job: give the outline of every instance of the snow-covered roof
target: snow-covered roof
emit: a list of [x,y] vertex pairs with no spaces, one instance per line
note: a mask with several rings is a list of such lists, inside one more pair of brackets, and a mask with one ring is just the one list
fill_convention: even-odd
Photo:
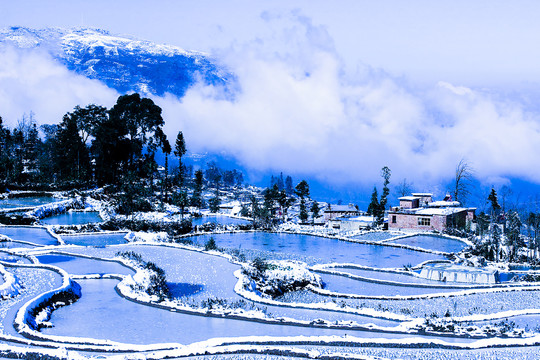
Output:
[[458,207],[460,206],[460,202],[456,201],[435,201],[428,203],[429,208],[430,207]]
[[404,196],[397,199],[401,200],[399,201],[403,200],[407,201],[411,201],[419,199],[419,197],[415,196]]
[[351,204],[347,205],[330,205],[323,211],[328,212],[345,212],[358,211],[358,209],[353,205],[349,205]]
[[355,216],[357,217],[339,218],[343,221],[360,222],[371,222],[375,221],[375,217],[371,216]]
[[467,208],[455,207],[448,207],[444,208],[424,208],[420,209],[415,212],[416,215],[424,215],[428,216],[433,215],[450,215],[464,211],[465,211],[469,210]]

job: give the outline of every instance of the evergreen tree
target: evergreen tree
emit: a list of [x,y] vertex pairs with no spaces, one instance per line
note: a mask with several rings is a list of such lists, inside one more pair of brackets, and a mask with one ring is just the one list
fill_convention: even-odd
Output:
[[175,149],[174,154],[178,157],[179,163],[178,167],[179,171],[179,183],[181,184],[183,183],[184,175],[182,160],[182,156],[186,154],[187,151],[184,137],[182,131],[179,131],[175,142]]
[[90,166],[89,153],[87,146],[83,143],[78,130],[75,118],[66,114],[63,119],[58,128],[56,138],[56,167],[61,181],[85,181],[89,179],[91,174]]
[[299,183],[298,183],[295,189],[296,194],[302,199],[309,197],[309,187],[308,183],[304,180],[303,180]]
[[289,176],[287,176],[285,180],[285,188],[286,194],[290,196],[291,195],[294,193],[293,184],[292,178]]
[[501,206],[499,204],[497,194],[494,188],[492,188],[489,197],[488,195],[488,200],[491,204],[492,213],[492,217],[495,217],[500,209],[501,209]]
[[275,202],[278,200],[279,196],[279,192],[277,184],[275,184],[270,188],[265,189],[264,194],[263,192],[264,200],[264,206],[266,211],[272,219],[275,215]]
[[211,199],[209,201],[209,208],[212,213],[218,213],[219,211],[219,206],[221,203],[219,195],[219,190],[217,187],[215,191],[215,196]]
[[492,245],[494,249],[494,259],[490,259],[495,261],[498,262],[499,252],[501,240],[501,232],[499,227],[497,224],[493,224],[492,239]]
[[200,209],[203,205],[202,191],[203,183],[203,174],[202,170],[197,170],[195,173],[195,181],[194,188],[191,201],[192,206],[198,207]]
[[380,226],[382,224],[384,220],[384,216],[386,209],[388,199],[387,199],[389,194],[389,190],[388,186],[390,182],[389,181],[391,174],[391,170],[386,166],[382,168],[381,173],[382,178],[383,177],[384,181],[383,186],[383,190],[379,204],[379,209],[377,213],[377,222]]
[[520,236],[522,223],[517,212],[512,210],[509,214],[508,222],[507,237],[507,245],[510,249],[509,258],[510,261],[514,261],[518,249],[524,245],[524,243]]
[[10,180],[10,176],[12,172],[13,164],[11,153],[12,144],[11,133],[9,129],[3,126],[3,121],[0,115],[0,181],[6,182]]
[[207,164],[207,168],[205,172],[205,177],[207,181],[215,187],[219,187],[222,177],[222,173],[221,169],[217,166],[216,162],[212,161]]
[[313,222],[315,222],[315,220],[318,216],[319,218],[320,209],[319,205],[317,201],[314,201],[311,207],[312,217]]
[[189,206],[189,200],[187,192],[183,190],[180,191],[173,194],[172,199],[173,204],[179,207],[181,212],[181,216],[183,220],[183,218],[185,213],[185,209]]
[[300,203],[300,207],[299,218],[301,221],[301,223],[306,223],[309,217],[305,201],[306,200],[302,198]]
[[162,187],[163,199],[164,201],[168,201],[169,182],[169,167],[168,162],[169,156],[172,150],[171,146],[165,134],[162,134],[162,150],[165,155],[165,175],[163,180],[162,181]]
[[150,98],[141,98],[137,92],[133,94],[120,96],[111,110],[109,110],[109,117],[112,122],[120,124],[122,135],[126,136],[128,140],[127,147],[128,152],[127,161],[127,166],[129,170],[140,172],[143,160],[154,160],[149,158],[143,159],[142,154],[144,149],[151,153],[155,151],[161,140],[158,135],[164,125],[164,121],[161,115],[162,110]]
[[372,216],[377,217],[380,209],[380,205],[379,205],[377,188],[374,185],[373,193],[372,191],[371,201],[369,205],[367,210],[367,214]]
[[281,171],[279,178],[277,178],[277,180],[278,190],[280,191],[284,190],[285,186],[283,177],[283,173]]

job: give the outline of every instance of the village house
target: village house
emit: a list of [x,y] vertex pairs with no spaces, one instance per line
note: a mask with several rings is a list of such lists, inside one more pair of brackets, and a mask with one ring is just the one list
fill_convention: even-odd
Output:
[[446,196],[444,200],[440,201],[433,201],[431,193],[413,193],[412,196],[406,196],[399,198],[400,202],[399,206],[390,208],[388,215],[388,226],[389,230],[405,230],[444,231],[445,229],[452,228],[462,229],[474,219],[476,209],[461,207],[459,202],[451,200],[450,196]]
[[371,216],[361,215],[363,216],[343,216],[332,219],[328,221],[328,227],[335,229],[338,229],[342,231],[352,231],[365,229],[369,227],[373,227],[375,222],[375,217]]
[[362,213],[357,206],[352,204],[346,205],[340,205],[328,204],[323,213],[325,223],[329,221],[329,220],[344,216],[358,216],[362,215]]

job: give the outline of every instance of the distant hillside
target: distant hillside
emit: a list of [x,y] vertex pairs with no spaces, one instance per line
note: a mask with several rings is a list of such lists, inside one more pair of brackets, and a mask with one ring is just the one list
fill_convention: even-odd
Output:
[[9,45],[19,48],[37,48],[45,50],[69,69],[89,78],[99,80],[120,92],[136,91],[145,94],[163,95],[166,91],[181,98],[190,86],[199,80],[206,84],[222,85],[229,94],[235,78],[208,55],[202,53],[184,50],[178,47],[158,44],[125,36],[112,35],[107,31],[96,29],[70,29],[50,28],[37,30],[21,27],[12,27],[0,30],[0,45]]

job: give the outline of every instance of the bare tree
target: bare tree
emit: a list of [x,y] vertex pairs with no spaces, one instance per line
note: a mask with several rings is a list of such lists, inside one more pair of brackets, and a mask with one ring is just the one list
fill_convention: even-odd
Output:
[[456,168],[455,175],[453,186],[453,193],[455,201],[459,201],[465,203],[466,199],[471,193],[470,189],[473,176],[473,169],[466,160],[462,158],[459,162]]
[[407,179],[405,178],[400,183],[396,185],[395,190],[397,194],[401,197],[409,195],[411,192],[413,187],[413,183],[407,182]]

